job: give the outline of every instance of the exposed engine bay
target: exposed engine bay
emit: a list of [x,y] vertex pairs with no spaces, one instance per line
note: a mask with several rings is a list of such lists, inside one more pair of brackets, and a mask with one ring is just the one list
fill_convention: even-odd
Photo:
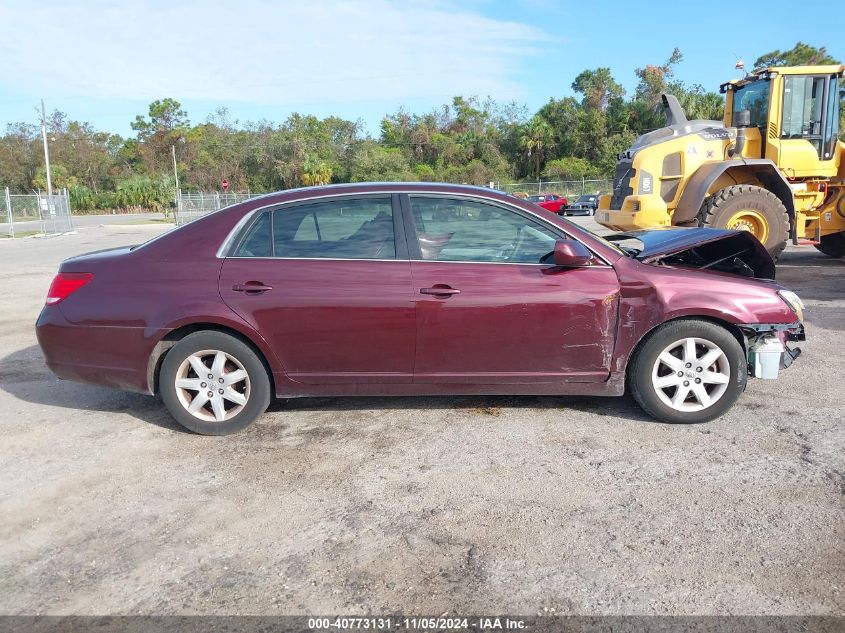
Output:
[[[759,241],[747,232],[704,228],[673,228],[647,231],[637,231],[612,235],[605,238],[618,246],[630,256],[645,263],[712,270],[758,279],[775,279],[775,265],[770,255]],[[643,247],[638,248],[636,241]]]
[[659,258],[655,262],[667,265],[677,265],[703,269],[708,269],[731,273],[747,277],[770,279],[774,279],[774,267],[771,263],[771,257],[768,262],[753,245],[748,245],[747,240],[737,236],[733,238],[729,238],[700,245],[675,254]]

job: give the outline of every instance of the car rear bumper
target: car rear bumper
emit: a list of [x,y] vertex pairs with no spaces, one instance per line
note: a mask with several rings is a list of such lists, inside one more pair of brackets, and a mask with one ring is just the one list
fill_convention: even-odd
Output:
[[148,365],[151,352],[161,332],[148,330],[142,327],[124,327],[74,324],[67,321],[58,306],[47,306],[42,311],[36,324],[36,335],[47,365],[58,378],[143,393],[149,393]]

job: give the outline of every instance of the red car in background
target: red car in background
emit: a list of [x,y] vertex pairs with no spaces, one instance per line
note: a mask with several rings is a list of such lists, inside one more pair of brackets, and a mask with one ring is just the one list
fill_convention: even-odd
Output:
[[198,433],[221,435],[242,429],[261,415],[274,397],[366,395],[519,394],[621,396],[627,389],[648,414],[668,422],[703,422],[726,413],[745,389],[747,377],[774,378],[799,355],[786,342],[803,339],[802,306],[799,298],[774,282],[775,265],[763,246],[747,232],[699,227],[625,233],[603,239],[537,206],[488,189],[442,184],[377,183],[306,188],[271,194],[218,211],[136,247],[117,248],[68,259],[61,264],[37,323],[38,339],[49,367],[62,378],[158,395],[178,423]]
[[547,194],[532,195],[527,198],[529,202],[531,202],[547,210],[556,214],[560,214],[564,208],[568,206],[568,202],[567,198],[550,193],[545,193]]

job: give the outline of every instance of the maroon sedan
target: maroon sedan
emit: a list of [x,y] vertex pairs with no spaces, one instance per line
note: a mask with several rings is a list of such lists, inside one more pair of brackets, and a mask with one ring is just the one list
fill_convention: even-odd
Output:
[[37,324],[37,335],[48,365],[59,377],[159,395],[175,419],[187,428],[205,434],[226,434],[243,428],[263,413],[274,396],[452,394],[557,394],[622,395],[627,387],[645,411],[667,422],[703,422],[725,413],[745,388],[748,375],[772,379],[799,354],[787,342],[804,338],[800,299],[772,281],[775,266],[763,247],[748,233],[710,229],[674,229],[617,235],[610,242],[518,199],[481,188],[432,184],[360,184],[302,189],[273,194],[221,210],[139,246],[109,250],[69,259],[61,265]]

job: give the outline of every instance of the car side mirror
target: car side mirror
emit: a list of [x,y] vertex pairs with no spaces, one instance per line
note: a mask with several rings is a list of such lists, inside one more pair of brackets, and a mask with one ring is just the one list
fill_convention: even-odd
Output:
[[590,265],[592,258],[592,253],[581,243],[575,240],[559,240],[555,242],[553,258],[555,266],[570,268],[582,267]]

